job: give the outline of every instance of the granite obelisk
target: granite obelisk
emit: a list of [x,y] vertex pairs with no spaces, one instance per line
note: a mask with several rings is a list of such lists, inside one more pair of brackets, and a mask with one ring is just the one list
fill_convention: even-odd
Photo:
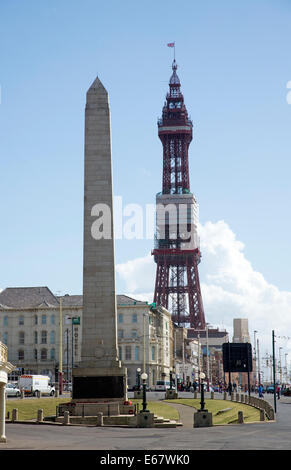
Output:
[[84,240],[83,263],[83,307],[81,364],[73,370],[73,400],[99,401],[106,400],[125,400],[127,395],[126,386],[126,369],[122,367],[118,359],[117,330],[117,316],[115,282],[115,265],[113,219],[113,194],[112,171],[110,113],[108,95],[98,76],[87,92],[86,99],[85,122],[85,155],[84,178]]

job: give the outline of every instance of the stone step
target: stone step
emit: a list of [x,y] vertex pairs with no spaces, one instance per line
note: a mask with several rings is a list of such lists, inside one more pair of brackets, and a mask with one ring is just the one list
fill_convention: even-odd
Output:
[[154,427],[157,428],[176,428],[178,426],[182,426],[182,423],[177,423],[179,422],[169,420],[168,422],[160,423],[154,423]]

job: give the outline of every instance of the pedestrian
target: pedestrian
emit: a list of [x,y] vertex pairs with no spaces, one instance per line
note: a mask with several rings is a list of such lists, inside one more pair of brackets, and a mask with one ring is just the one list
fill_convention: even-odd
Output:
[[279,384],[278,383],[276,389],[278,401],[280,398],[280,394],[281,388]]
[[261,384],[260,384],[258,388],[259,398],[263,398],[263,388]]
[[232,386],[231,382],[229,382],[228,389],[228,394],[231,395],[232,391]]

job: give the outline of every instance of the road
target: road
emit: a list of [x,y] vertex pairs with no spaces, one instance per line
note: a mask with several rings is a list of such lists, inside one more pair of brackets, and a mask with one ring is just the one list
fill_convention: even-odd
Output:
[[[291,398],[283,397],[277,403],[277,409],[276,422],[266,422],[238,425],[216,426],[209,428],[185,428],[181,427],[164,429],[152,428],[147,429],[125,428],[59,426],[46,424],[42,425],[10,423],[6,424],[7,443],[0,445],[0,449],[27,450],[61,450],[65,449],[84,450],[196,450],[274,450],[291,449]],[[150,392],[146,395],[148,401],[162,398],[163,394],[159,392]],[[179,396],[194,396],[189,392],[182,392]],[[272,396],[267,395],[264,397],[272,402]],[[221,398],[221,394],[216,394],[216,398]],[[189,414],[194,413],[189,407]]]

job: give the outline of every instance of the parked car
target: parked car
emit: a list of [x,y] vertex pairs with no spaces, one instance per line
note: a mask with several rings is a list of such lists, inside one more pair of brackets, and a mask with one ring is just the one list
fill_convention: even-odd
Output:
[[266,392],[269,393],[274,393],[274,386],[271,385],[266,387]]
[[6,396],[8,397],[11,396],[19,397],[21,394],[21,393],[20,389],[16,387],[16,385],[9,383],[7,383],[5,387]]
[[[170,388],[170,382],[162,380],[158,380],[156,383],[155,388],[156,391],[165,391]],[[174,388],[174,385],[173,386]]]

